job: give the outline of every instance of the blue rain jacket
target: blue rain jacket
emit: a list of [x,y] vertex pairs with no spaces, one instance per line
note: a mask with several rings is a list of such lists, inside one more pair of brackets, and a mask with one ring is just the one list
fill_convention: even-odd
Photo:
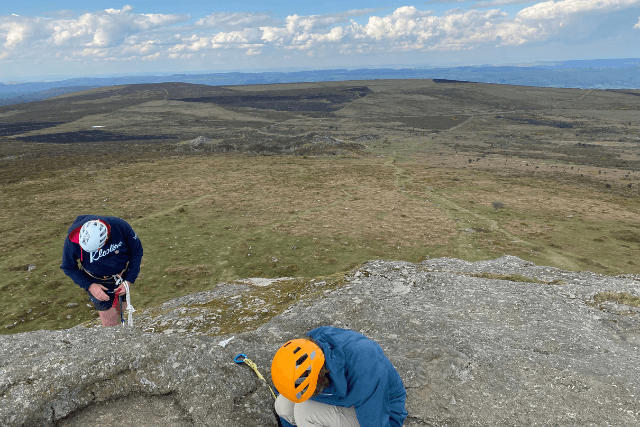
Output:
[[331,327],[318,327],[307,334],[319,344],[325,356],[325,362],[331,380],[330,385],[319,394],[310,399],[327,404],[344,407],[355,407],[356,414],[361,427],[401,427],[408,414],[405,409],[406,391],[398,373],[377,343],[354,331]]
[[[86,290],[95,280],[83,273],[78,264],[79,259],[83,269],[97,277],[110,276],[121,273],[129,262],[129,268],[122,277],[130,283],[134,283],[139,273],[143,251],[141,242],[131,226],[124,220],[116,217],[91,215],[79,215],[69,229],[67,238],[65,238],[61,268],[77,285]],[[110,231],[110,235],[104,246],[97,251],[89,253],[84,251],[79,244],[78,237],[80,229],[86,221],[98,219],[106,222]]]

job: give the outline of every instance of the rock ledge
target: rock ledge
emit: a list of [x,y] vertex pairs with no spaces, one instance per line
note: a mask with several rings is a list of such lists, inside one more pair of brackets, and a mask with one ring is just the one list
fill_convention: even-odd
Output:
[[[86,425],[86,420],[116,420],[122,425],[275,426],[268,389],[247,367],[233,363],[235,354],[246,353],[268,379],[271,356],[285,340],[302,335],[316,326],[329,325],[354,329],[379,342],[402,376],[408,393],[406,426],[536,426],[637,425],[640,421],[640,326],[637,308],[611,302],[594,303],[594,296],[604,291],[640,296],[640,283],[633,277],[615,277],[543,267],[510,256],[474,263],[444,257],[419,263],[372,261],[347,274],[339,286],[323,289],[293,305],[261,325],[237,334],[224,348],[217,344],[232,334],[213,336],[193,334],[173,335],[145,332],[138,328],[74,328],[67,330],[33,332],[0,337],[0,426]],[[242,295],[256,287],[250,283],[220,286],[218,293],[168,302],[171,309],[229,297],[228,293]],[[260,289],[282,286],[283,282],[274,281]]]

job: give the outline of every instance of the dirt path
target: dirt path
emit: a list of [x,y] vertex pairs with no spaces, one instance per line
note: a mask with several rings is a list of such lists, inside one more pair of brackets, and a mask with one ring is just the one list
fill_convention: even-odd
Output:
[[162,215],[171,213],[176,211],[185,205],[190,206],[194,205],[205,199],[213,197],[216,193],[209,193],[191,200],[189,201],[179,201],[176,205],[159,211],[155,211],[152,213],[136,220],[136,221],[141,222],[149,220]]
[[552,108],[557,108],[560,104],[568,102],[574,102],[574,103],[581,100],[590,93],[593,91],[591,90],[587,90],[583,95],[577,98],[572,100],[560,101],[554,104]]

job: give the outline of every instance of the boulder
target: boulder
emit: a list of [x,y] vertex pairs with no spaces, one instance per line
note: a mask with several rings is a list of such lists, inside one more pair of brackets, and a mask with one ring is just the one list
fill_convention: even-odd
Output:
[[342,143],[343,142],[332,137],[325,135],[314,135],[312,139],[313,144],[314,143],[322,143],[330,145],[338,145]]
[[364,142],[368,141],[377,140],[381,138],[381,135],[375,134],[363,134],[354,140],[357,142]]
[[178,150],[185,151],[194,151],[211,150],[215,144],[213,140],[204,136],[199,136],[194,139],[189,141],[185,144],[178,145]]
[[[635,276],[614,277],[539,266],[512,256],[473,263],[447,257],[417,263],[372,261],[346,274],[338,286],[320,288],[257,326],[249,321],[245,330],[240,323],[236,332],[209,337],[213,328],[186,328],[171,334],[146,331],[142,328],[150,322],[175,321],[176,309],[185,308],[185,318],[221,308],[216,302],[233,298],[258,312],[264,309],[251,296],[259,288],[284,286],[285,281],[274,281],[259,287],[249,283],[218,286],[216,290],[172,301],[165,310],[151,311],[136,319],[136,328],[87,328],[81,326],[66,330],[33,332],[0,337],[0,425],[86,425],[97,420],[121,425],[276,426],[269,388],[246,366],[233,363],[234,355],[245,352],[268,380],[271,357],[282,343],[322,324],[357,330],[379,343],[400,374],[407,389],[407,426],[537,426],[638,425],[640,418],[640,334],[639,309],[597,295],[640,296],[640,284]],[[224,347],[218,343],[233,337]]]

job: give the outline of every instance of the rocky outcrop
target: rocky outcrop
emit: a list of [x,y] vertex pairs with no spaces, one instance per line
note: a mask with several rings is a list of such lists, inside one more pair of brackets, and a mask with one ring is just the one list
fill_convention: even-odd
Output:
[[178,143],[176,150],[179,151],[212,151],[215,145],[215,141],[207,137],[203,136],[199,136],[189,141]]
[[188,142],[188,146],[193,149],[204,148],[208,147],[214,144],[214,141],[206,137],[202,136],[198,136],[198,137]]
[[201,135],[190,141],[177,143],[175,151],[210,152],[220,153],[231,152],[237,152],[266,155],[280,154],[291,155],[331,155],[355,153],[366,147],[358,142],[340,140],[328,135],[321,135],[314,132],[297,134],[286,134],[282,135],[262,131],[272,129],[276,125],[270,125],[261,130],[248,130],[239,132],[235,135],[229,137],[212,139]]
[[[123,425],[275,426],[269,390],[247,366],[234,364],[233,357],[240,352],[248,355],[268,379],[270,360],[283,341],[303,334],[316,326],[329,325],[353,329],[379,342],[401,375],[407,389],[408,426],[534,426],[637,425],[640,420],[640,323],[634,297],[640,296],[638,277],[613,277],[541,267],[509,255],[495,260],[471,263],[443,257],[418,263],[372,261],[351,272],[338,282],[314,281],[317,290],[285,308],[259,326],[250,322],[231,333],[210,337],[211,328],[183,328],[170,333],[145,332],[140,328],[76,328],[58,331],[40,331],[0,337],[0,425],[88,425],[86,421],[114,420]],[[203,317],[222,309],[262,311],[265,305],[256,303],[255,291],[283,287],[286,280],[267,283],[220,285],[216,291],[186,297],[136,319],[137,325],[175,321],[179,307],[185,308],[183,318]],[[615,302],[615,296],[625,296],[626,305]],[[224,348],[218,343],[234,336]]]

